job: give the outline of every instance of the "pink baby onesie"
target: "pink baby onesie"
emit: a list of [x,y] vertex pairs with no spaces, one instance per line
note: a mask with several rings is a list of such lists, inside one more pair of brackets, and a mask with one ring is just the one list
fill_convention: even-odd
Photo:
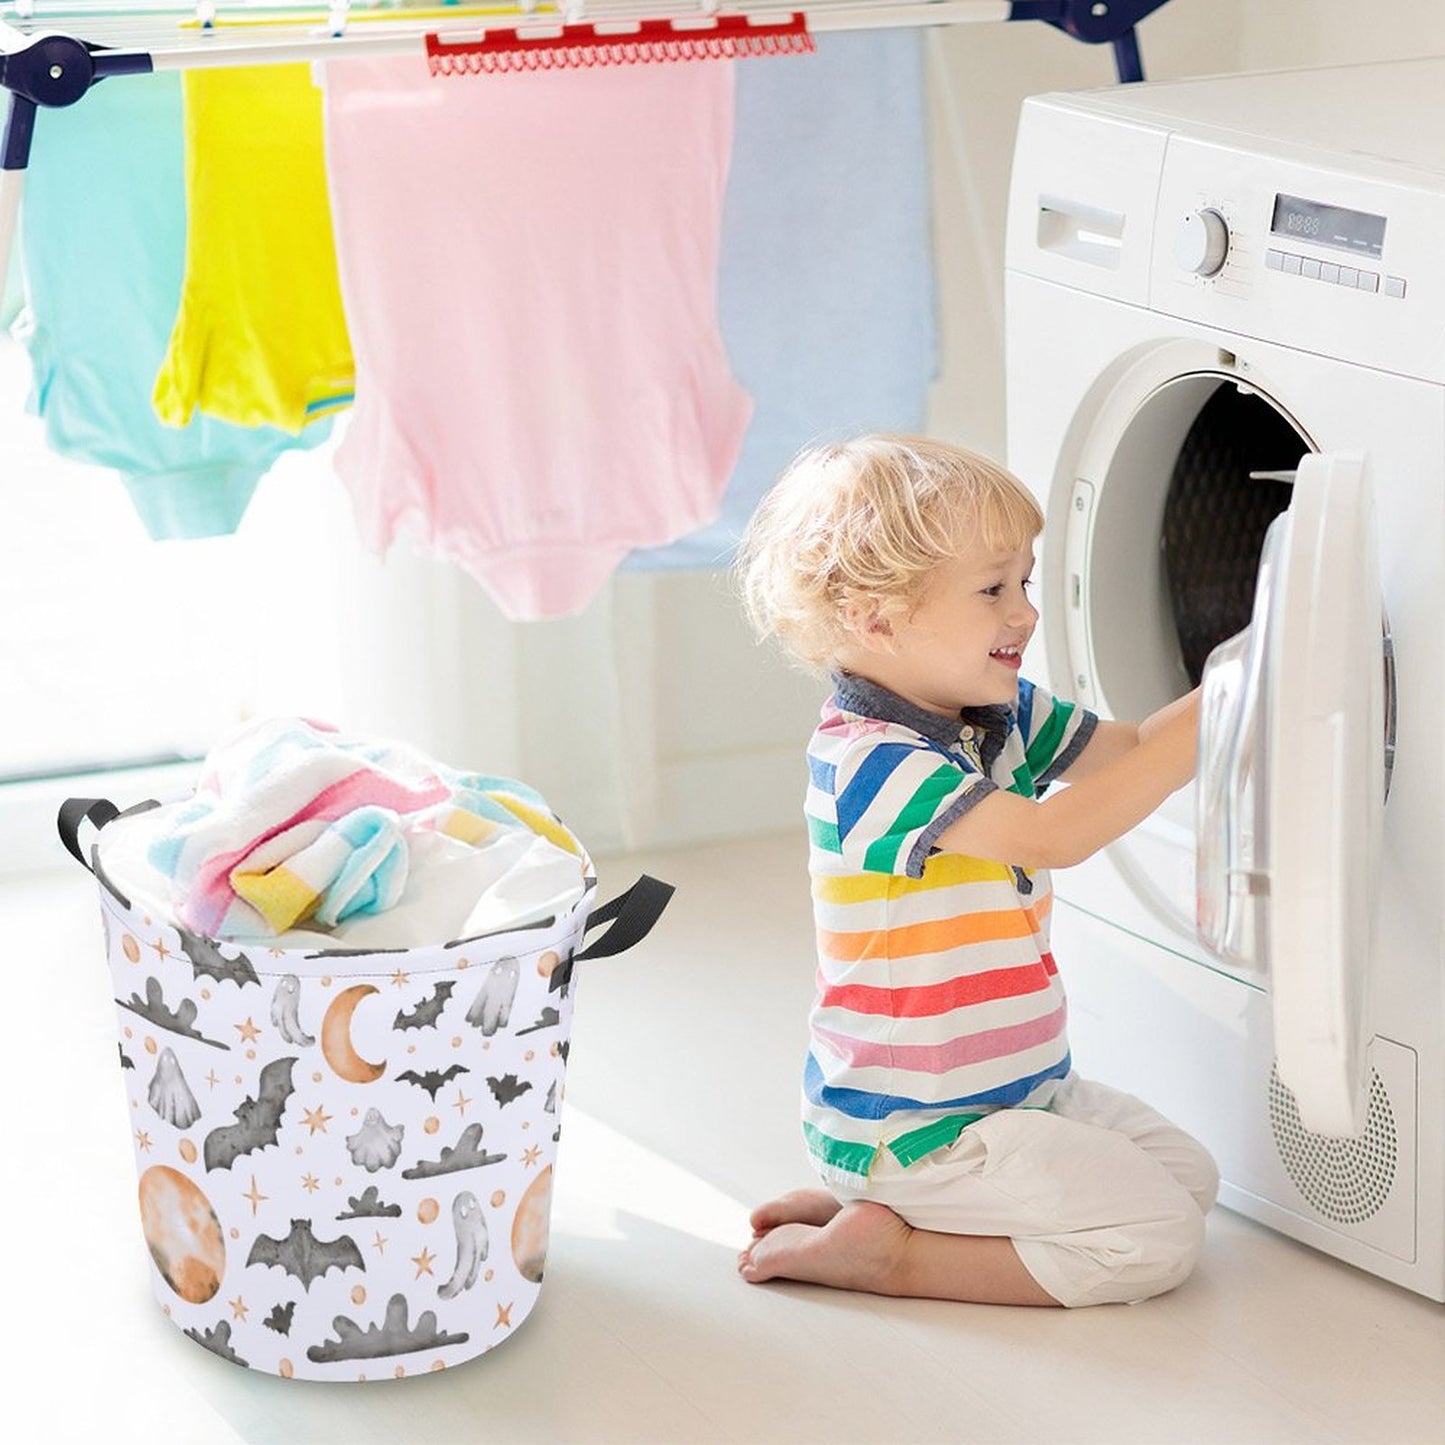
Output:
[[717,324],[716,287],[720,221],[732,136],[732,63],[626,64],[593,69],[432,78],[420,57],[329,61],[325,76],[328,170],[341,280],[357,368],[356,408],[336,461],[367,543],[381,552],[407,523],[478,578],[510,619],[553,617],[581,611],[631,548],[674,539],[714,518],[752,407],[732,376]]

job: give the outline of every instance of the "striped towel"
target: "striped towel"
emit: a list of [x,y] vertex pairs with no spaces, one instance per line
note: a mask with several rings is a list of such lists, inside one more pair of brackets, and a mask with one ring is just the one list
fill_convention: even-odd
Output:
[[439,831],[478,847],[500,829],[526,829],[579,856],[583,850],[536,792],[510,780],[447,769],[402,743],[347,737],[327,724],[296,718],[276,718],[249,725],[217,745],[207,757],[194,797],[178,807],[148,848],[148,861],[168,880],[177,918],[191,930],[212,938],[249,939],[273,937],[303,922],[328,929],[353,916],[381,912],[399,901],[410,873],[410,838],[420,831]]

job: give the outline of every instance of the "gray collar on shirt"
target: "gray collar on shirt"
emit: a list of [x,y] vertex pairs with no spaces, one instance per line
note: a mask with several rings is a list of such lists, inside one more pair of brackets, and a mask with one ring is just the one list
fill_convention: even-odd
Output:
[[837,704],[845,710],[880,721],[895,723],[909,728],[941,746],[952,747],[959,742],[962,729],[966,724],[982,729],[994,746],[990,751],[997,751],[1013,724],[1013,710],[1003,704],[964,708],[956,719],[917,706],[878,684],[859,676],[839,672],[832,674]]

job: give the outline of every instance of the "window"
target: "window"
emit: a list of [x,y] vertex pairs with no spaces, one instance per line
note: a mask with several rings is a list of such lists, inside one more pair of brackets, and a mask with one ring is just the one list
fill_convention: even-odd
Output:
[[340,699],[337,628],[338,540],[355,538],[348,503],[331,465],[331,446],[286,454],[262,481],[235,536],[158,543],[148,538],[117,475],[105,469],[66,460],[48,449],[40,420],[26,412],[30,366],[22,346],[0,333],[0,491],[5,507],[0,546],[0,804],[7,784],[203,755],[221,733],[248,716],[280,710],[334,717]]

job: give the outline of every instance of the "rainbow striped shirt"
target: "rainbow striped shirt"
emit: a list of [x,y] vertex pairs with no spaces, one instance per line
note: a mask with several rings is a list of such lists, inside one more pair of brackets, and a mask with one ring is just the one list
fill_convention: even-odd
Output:
[[966,709],[958,720],[930,713],[861,678],[839,675],[808,748],[810,783],[805,803],[819,963],[803,1089],[803,1130],[819,1170],[848,1179],[866,1176],[884,1146],[905,1166],[954,1141],[965,1126],[998,1107],[1044,1107],[1070,1067],[1064,991],[1049,950],[1050,881],[1046,871],[1027,872],[1004,863],[933,851],[938,834],[998,787],[1036,798],[1075,761],[1098,723],[1095,715],[1020,679],[1016,705]]

